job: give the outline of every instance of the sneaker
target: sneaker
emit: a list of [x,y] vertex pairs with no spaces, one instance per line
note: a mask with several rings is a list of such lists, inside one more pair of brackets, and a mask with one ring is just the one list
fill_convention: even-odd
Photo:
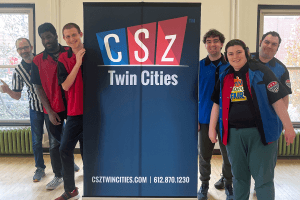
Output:
[[74,171],[77,172],[81,169],[74,163]]
[[36,171],[33,173],[35,173],[33,177],[33,182],[39,182],[42,178],[43,177],[45,176],[45,172],[43,168],[37,167]]
[[216,189],[224,189],[225,187],[224,178],[222,174],[221,173],[221,177],[214,185]]
[[226,200],[233,200],[234,198],[232,185],[229,185],[225,186],[225,193],[227,197]]
[[202,184],[197,194],[197,199],[200,200],[206,200],[208,199],[207,196],[208,191],[209,187],[209,185],[207,184]]
[[65,192],[62,194],[63,195],[59,197],[54,200],[69,200],[67,199],[72,200],[76,200],[80,198],[79,191],[78,193],[78,189],[77,187],[71,192]]
[[46,189],[49,190],[53,190],[57,188],[63,181],[63,177],[54,177],[52,181],[51,181],[46,185]]

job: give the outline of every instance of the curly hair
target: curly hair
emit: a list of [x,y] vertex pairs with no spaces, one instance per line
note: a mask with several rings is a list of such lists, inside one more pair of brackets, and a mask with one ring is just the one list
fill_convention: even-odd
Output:
[[225,38],[223,34],[217,30],[215,29],[210,29],[203,37],[203,41],[204,45],[206,43],[206,39],[210,37],[219,37],[220,42],[223,44],[225,42]]

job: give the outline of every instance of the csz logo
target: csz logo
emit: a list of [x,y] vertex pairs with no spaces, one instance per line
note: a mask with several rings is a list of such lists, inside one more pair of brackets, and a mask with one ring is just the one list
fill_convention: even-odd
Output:
[[183,17],[145,24],[102,32],[96,33],[100,49],[103,57],[104,65],[180,65],[180,62],[185,33],[187,21],[187,16]]

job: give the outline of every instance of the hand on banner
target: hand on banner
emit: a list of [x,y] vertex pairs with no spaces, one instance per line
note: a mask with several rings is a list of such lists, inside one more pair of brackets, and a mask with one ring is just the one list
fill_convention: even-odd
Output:
[[49,118],[49,119],[53,125],[60,125],[61,123],[60,117],[59,116],[56,112],[52,111],[50,112],[48,112]]
[[82,64],[82,59],[86,51],[85,48],[83,48],[77,52],[76,55],[76,64],[78,64],[79,68]]
[[198,133],[200,130],[200,123],[198,121]]
[[209,128],[209,137],[212,143],[216,143],[217,141],[217,132],[215,128]]

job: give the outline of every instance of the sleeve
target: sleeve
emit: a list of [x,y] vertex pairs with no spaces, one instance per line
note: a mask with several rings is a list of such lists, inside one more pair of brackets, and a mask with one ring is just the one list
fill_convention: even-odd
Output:
[[64,64],[62,63],[60,58],[59,58],[57,67],[57,71],[58,83],[60,85],[66,80],[69,74],[66,69]]
[[286,67],[284,67],[285,69],[285,71],[283,75],[282,75],[280,80],[285,89],[287,90],[288,94],[292,94],[291,84],[290,80],[289,73]]
[[219,97],[220,93],[220,80],[219,78],[214,87],[214,90],[211,97],[211,100],[215,103],[219,105],[219,101],[220,95]]
[[264,73],[264,77],[263,80],[265,84],[268,98],[269,99],[269,103],[272,104],[279,100],[287,95],[288,95],[288,93],[287,91],[280,81],[276,78],[275,74],[270,70]]
[[12,80],[12,91],[19,92],[21,92],[23,90],[24,84],[23,80],[16,71],[13,73]]
[[34,61],[35,60],[33,60],[31,68],[31,80],[32,84],[41,85],[42,85],[41,82],[39,71],[38,67],[37,66]]

